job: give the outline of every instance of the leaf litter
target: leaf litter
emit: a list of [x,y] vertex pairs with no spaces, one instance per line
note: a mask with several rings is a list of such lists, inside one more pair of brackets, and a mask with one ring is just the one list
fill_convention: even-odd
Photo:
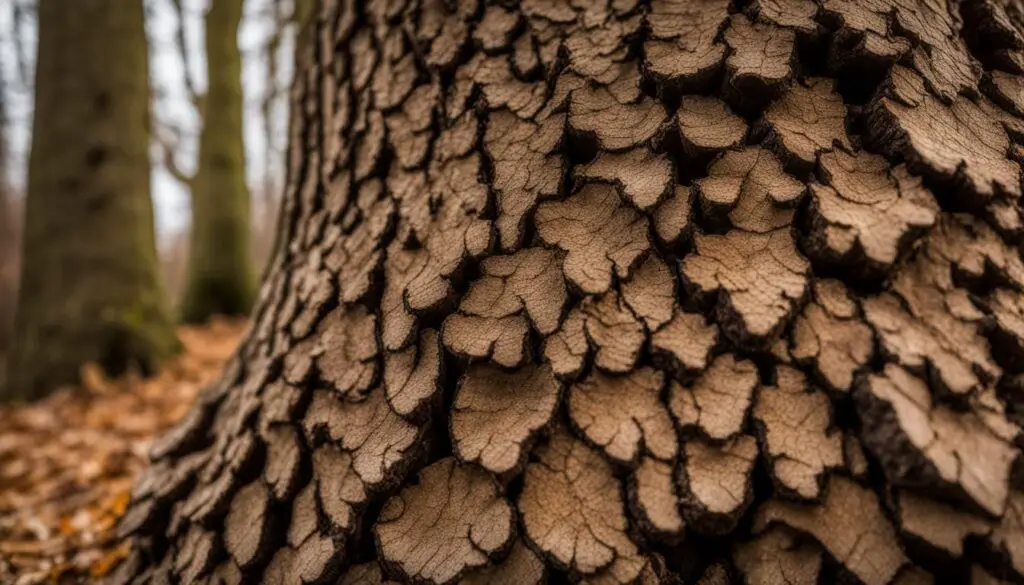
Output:
[[137,475],[145,468],[150,441],[179,420],[189,409],[200,390],[219,376],[224,362],[232,355],[247,324],[244,320],[215,319],[203,326],[182,326],[177,330],[184,350],[156,376],[145,380],[132,374],[115,380],[107,379],[96,364],[84,365],[79,386],[61,389],[38,403],[0,407],[0,583],[18,585],[90,583],[112,570],[128,551],[115,537],[115,525],[128,504],[130,491]]

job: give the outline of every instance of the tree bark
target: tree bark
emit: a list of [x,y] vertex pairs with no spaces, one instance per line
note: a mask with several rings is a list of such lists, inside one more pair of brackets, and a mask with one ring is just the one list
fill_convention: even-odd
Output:
[[300,56],[279,249],[263,284],[251,331],[225,372],[179,426],[152,446],[153,463],[137,485],[120,530],[134,545],[114,583],[589,583],[899,584],[1024,582],[1024,491],[1021,424],[1024,353],[1020,143],[1024,136],[1024,19],[1014,3],[756,0],[477,3],[427,1],[323,2]]
[[132,367],[146,373],[177,347],[158,273],[152,204],[150,199],[148,66],[142,3],[99,0],[67,3],[56,0],[42,0],[38,6],[38,42],[32,146],[30,154],[19,295],[8,388],[3,399],[34,399],[62,384],[76,382],[83,362],[97,362],[113,375]]
[[241,82],[242,61],[237,38],[243,11],[243,0],[226,0],[212,3],[206,17],[206,44],[208,89],[202,101],[203,126],[200,138],[198,171],[192,181],[192,224],[188,278],[181,309],[182,320],[194,323],[205,322],[211,315],[243,315],[250,311],[255,294],[255,287],[250,248],[251,229],[249,192],[246,184],[243,127],[243,98]]

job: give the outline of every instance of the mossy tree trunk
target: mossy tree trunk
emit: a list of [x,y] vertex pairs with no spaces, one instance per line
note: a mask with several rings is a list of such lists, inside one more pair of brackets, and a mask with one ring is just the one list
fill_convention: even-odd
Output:
[[207,91],[201,100],[203,125],[200,138],[198,170],[190,182],[192,193],[192,221],[188,275],[180,315],[185,322],[203,322],[214,314],[241,315],[249,312],[255,292],[255,282],[250,249],[250,197],[246,183],[243,126],[243,96],[241,82],[242,63],[237,37],[243,13],[243,0],[219,0],[211,3],[206,17]]
[[146,374],[178,347],[159,276],[150,185],[149,140],[150,136],[148,58],[141,0],[41,0],[38,4],[38,40],[32,144],[29,162],[20,285],[8,385],[3,399],[36,399],[59,385],[76,381],[83,362],[97,362],[113,375],[134,367]]
[[583,585],[985,585],[1024,582],[1024,276],[1020,154],[1024,145],[1024,13],[997,0],[750,0],[550,1],[336,0],[320,2],[295,87],[281,241],[254,311],[252,329],[223,375],[176,428],[153,445],[153,466],[141,477],[120,528],[135,546],[114,583]]
[[294,0],[293,9],[293,21],[300,26],[304,26],[312,14],[316,6],[316,0]]

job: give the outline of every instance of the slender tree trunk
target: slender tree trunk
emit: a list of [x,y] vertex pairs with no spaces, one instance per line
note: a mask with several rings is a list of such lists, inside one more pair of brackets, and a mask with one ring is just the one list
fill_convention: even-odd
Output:
[[14,231],[14,222],[9,181],[9,166],[10,162],[8,109],[6,101],[7,93],[7,83],[2,63],[0,66],[0,386],[3,386],[6,375],[6,358],[9,347],[14,310],[14,298],[16,277],[12,268],[16,262],[15,252],[16,246]]
[[182,319],[188,322],[202,322],[216,314],[236,315],[249,313],[256,290],[250,248],[250,198],[246,184],[243,133],[243,97],[241,83],[241,58],[237,37],[243,11],[243,0],[224,0],[211,3],[206,19],[206,42],[208,89],[203,101],[203,127],[200,139],[198,171],[192,183],[192,202],[193,216],[188,279],[181,309]]
[[112,581],[138,583],[582,583],[915,584],[1024,582],[1024,466],[1021,458],[1024,286],[1018,155],[1024,130],[1022,14],[998,2],[775,1],[453,2],[447,1],[322,2],[299,61],[280,246],[256,304],[251,332],[224,374],[176,429],[158,441],[120,527],[134,549]]
[[38,42],[32,146],[30,155],[19,296],[7,399],[33,399],[61,384],[76,382],[81,364],[93,360],[114,375],[132,366],[146,373],[177,347],[158,273],[150,184],[147,49],[140,1],[86,0],[69,3],[58,0],[41,0],[38,5]]

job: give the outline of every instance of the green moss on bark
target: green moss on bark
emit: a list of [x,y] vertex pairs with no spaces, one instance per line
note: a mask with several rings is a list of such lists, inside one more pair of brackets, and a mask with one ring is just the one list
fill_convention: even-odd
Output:
[[0,397],[7,400],[37,399],[60,385],[77,382],[82,363],[97,362],[112,376],[132,368],[148,373],[178,348],[159,277],[150,191],[148,66],[142,2],[115,0],[38,1],[38,42],[33,133],[29,165],[20,285],[7,389]]
[[243,135],[243,97],[241,83],[241,56],[237,41],[237,35],[242,15],[243,0],[219,0],[211,4],[206,19],[206,47],[208,66],[208,89],[203,102],[203,128],[200,139],[198,171],[192,183],[193,216],[188,279],[181,308],[181,319],[191,323],[204,322],[214,314],[237,315],[247,314],[255,297],[255,284],[250,251],[250,197],[245,181],[245,165]]
[[3,83],[5,77],[2,63],[0,63],[0,387],[4,384],[6,368],[6,356],[9,346],[13,316],[15,284],[16,280],[13,268],[16,264],[15,252],[17,245],[12,207],[7,180],[9,156],[7,107]]

